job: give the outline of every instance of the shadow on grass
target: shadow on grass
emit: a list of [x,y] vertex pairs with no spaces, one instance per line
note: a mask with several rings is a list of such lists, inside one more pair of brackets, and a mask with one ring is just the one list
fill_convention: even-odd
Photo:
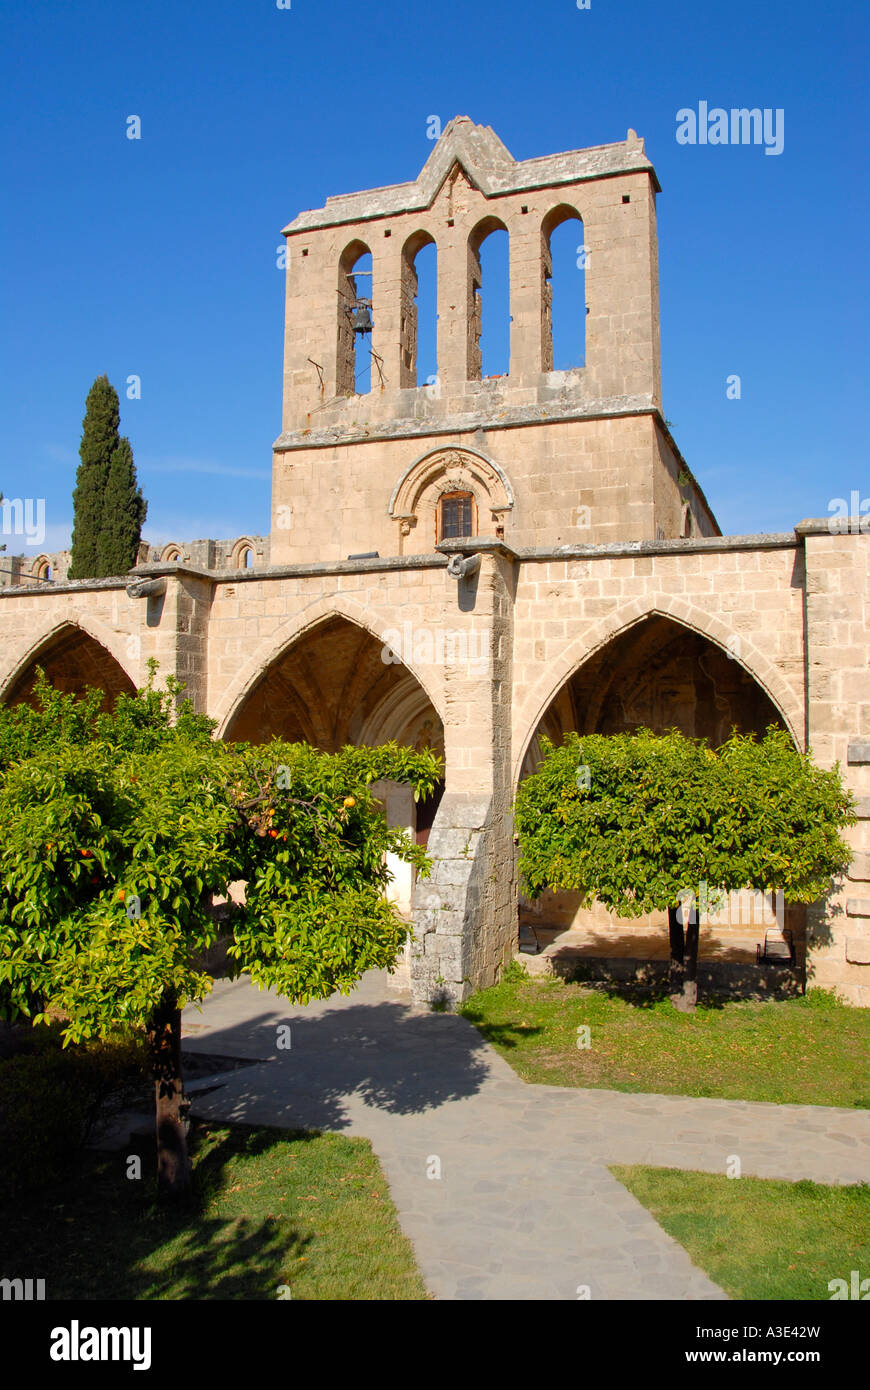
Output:
[[[154,1138],[131,1139],[120,1153],[86,1154],[64,1182],[0,1210],[4,1233],[2,1277],[45,1278],[48,1299],[273,1298],[296,1261],[305,1260],[314,1209],[302,1204],[337,1180],[326,1156],[303,1162],[300,1150],[323,1132],[347,1130],[357,1103],[393,1115],[421,1114],[477,1092],[488,1073],[484,1039],[456,1016],[422,1014],[397,1001],[380,999],[300,1009],[279,1000],[257,1000],[254,1011],[241,1008],[238,1019],[202,1038],[182,1036],[192,1109],[191,1149],[195,1182],[189,1202],[176,1206],[154,1200]],[[235,1159],[267,1159],[240,1195],[228,1172]],[[291,1166],[307,1188],[273,1182],[273,1170]],[[292,1021],[292,1047],[283,1052],[276,1044],[276,1031]],[[338,1250],[339,1263],[352,1264],[358,1257],[349,1245]],[[141,1179],[127,1177],[131,1158],[141,1159]],[[286,1146],[273,1164],[267,1160],[271,1149]],[[212,1068],[235,1057],[237,1066]],[[286,1190],[285,1206],[276,1205]]]
[[[564,983],[582,986],[588,990],[622,1002],[637,1009],[650,1009],[670,1000],[670,991],[666,980],[647,984],[634,981],[613,981],[595,980],[579,973],[564,978]],[[703,993],[699,991],[698,1008],[720,1011],[733,1004],[744,1002],[739,998],[717,993]]]
[[510,1023],[487,1023],[483,1012],[463,1005],[461,1012],[462,1016],[476,1027],[484,1040],[497,1047],[508,1049],[515,1048],[520,1041],[525,1041],[547,1031],[543,1027]]
[[[83,1153],[81,1163],[64,1184],[24,1197],[0,1210],[3,1229],[3,1276],[45,1278],[47,1299],[222,1299],[275,1297],[291,1263],[303,1256],[312,1237],[301,1234],[291,1220],[274,1213],[215,1214],[218,1199],[226,1192],[229,1166],[238,1158],[264,1156],[278,1143],[306,1144],[318,1136],[239,1128],[214,1134],[208,1127],[191,1130],[191,1152],[194,1162],[194,1187],[187,1201],[167,1204],[156,1199],[154,1146],[144,1142],[128,1144],[122,1154]],[[129,1179],[133,1158],[141,1162],[141,1179]]]

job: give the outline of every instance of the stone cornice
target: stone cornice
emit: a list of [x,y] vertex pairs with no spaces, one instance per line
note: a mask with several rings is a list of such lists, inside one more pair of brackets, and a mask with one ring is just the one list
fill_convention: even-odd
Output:
[[[848,535],[853,535],[857,538],[868,538],[867,524],[868,519],[866,514],[854,514],[849,517],[839,516],[832,516],[825,518],[808,518],[801,521],[795,526],[795,534],[802,538],[807,536],[822,535],[837,537]],[[846,522],[848,529],[840,530],[837,525],[842,522]],[[865,529],[861,530],[862,525]]]
[[[652,541],[617,542],[594,545],[567,545],[557,548],[546,547],[514,549],[502,540],[490,537],[459,538],[438,543],[436,551],[426,554],[266,566],[251,570],[201,570],[178,564],[151,564],[139,566],[128,575],[106,579],[73,581],[43,586],[39,594],[73,593],[94,590],[125,589],[130,577],[183,577],[187,575],[221,586],[332,575],[405,571],[446,567],[450,554],[497,554],[521,564],[566,560],[589,560],[638,556],[658,556],[760,550],[795,549],[800,545],[799,526],[794,532],[701,537]],[[33,596],[36,591],[29,586],[0,589],[0,598]],[[813,527],[820,526],[827,532],[827,523],[812,523]]]
[[340,424],[317,430],[284,432],[273,442],[274,452],[289,452],[311,448],[325,448],[337,445],[384,442],[394,439],[465,434],[483,430],[487,433],[526,426],[653,414],[665,430],[663,417],[648,396],[631,396],[592,401],[585,406],[568,409],[535,405],[502,408],[495,415],[493,407],[451,416],[420,418],[406,416],[394,421],[356,427]]
[[520,549],[517,553],[520,561],[547,561],[573,559],[597,559],[633,556],[679,555],[700,552],[727,552],[755,550],[797,549],[798,542],[794,534],[790,533],[762,533],[732,536],[714,536],[583,545],[566,545],[555,549],[548,547]]

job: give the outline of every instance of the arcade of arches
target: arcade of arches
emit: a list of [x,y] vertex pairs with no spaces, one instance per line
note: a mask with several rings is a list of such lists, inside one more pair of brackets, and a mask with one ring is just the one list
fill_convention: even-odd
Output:
[[[656,174],[637,133],[610,144],[516,160],[493,130],[459,115],[447,124],[415,179],[331,198],[288,221],[282,415],[274,447],[270,537],[185,543],[181,558],[141,562],[131,576],[70,582],[55,556],[52,579],[0,586],[0,699],[27,699],[37,650],[65,689],[96,680],[111,701],[128,683],[145,684],[149,659],[183,682],[196,708],[216,718],[221,736],[257,740],[276,733],[326,748],[391,739],[445,749],[445,786],[439,806],[413,809],[386,788],[387,814],[429,839],[431,877],[395,888],[414,920],[408,967],[414,1000],[457,999],[493,982],[517,946],[517,890],[511,802],[522,768],[535,765],[534,733],[676,726],[717,743],[730,731],[781,722],[822,767],[838,766],[857,806],[849,871],[807,915],[807,976],[855,1003],[870,1006],[870,552],[865,518],[825,516],[827,483],[820,483],[819,516],[780,533],[725,536],[664,415],[660,352]],[[482,320],[496,303],[507,363],[482,365]],[[575,923],[576,907],[543,903],[559,924],[613,942],[614,922]],[[487,254],[508,244],[506,294],[496,295]],[[381,644],[400,629],[403,664],[382,660]],[[549,346],[561,323],[576,335],[570,347]],[[421,292],[422,254],[430,255],[430,291]],[[421,373],[420,345],[436,371]],[[567,261],[568,283],[552,289]]]

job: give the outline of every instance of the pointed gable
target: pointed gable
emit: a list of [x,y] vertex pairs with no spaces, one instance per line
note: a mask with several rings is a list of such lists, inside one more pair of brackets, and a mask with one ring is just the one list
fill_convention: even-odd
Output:
[[485,197],[642,170],[649,171],[658,189],[652,165],[645,155],[642,141],[630,130],[626,141],[517,162],[492,128],[476,124],[467,116],[456,116],[447,124],[416,180],[328,198],[323,208],[302,212],[282,230],[286,235],[349,222],[356,222],[429,208],[456,166]]

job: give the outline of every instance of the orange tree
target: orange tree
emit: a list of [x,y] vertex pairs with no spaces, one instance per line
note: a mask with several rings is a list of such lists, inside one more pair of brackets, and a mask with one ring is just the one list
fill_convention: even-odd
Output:
[[[174,720],[170,706],[178,690],[121,697],[113,717],[84,710],[42,686],[43,715],[66,732],[66,741],[51,743],[49,723],[39,724],[39,711],[0,713],[0,997],[5,1015],[43,1020],[49,1010],[63,1015],[66,1042],[104,1035],[120,1025],[146,1030],[155,1085],[159,1184],[163,1193],[182,1194],[190,1182],[182,1112],[181,1008],[209,993],[212,982],[202,959],[225,931],[233,970],[297,1003],[349,991],[365,970],[394,965],[408,929],[386,897],[388,852],[426,872],[426,855],[402,829],[388,827],[371,785],[384,778],[411,784],[417,797],[430,793],[441,772],[436,756],[399,747],[347,748],[334,755],[276,741],[256,747],[213,742],[209,723],[184,706]],[[222,927],[216,921],[212,900],[237,880],[246,880],[246,900]],[[2,719],[27,726],[27,756],[14,760]]]
[[763,739],[736,733],[717,750],[673,730],[659,737],[648,730],[613,735],[567,735],[561,748],[542,738],[543,762],[519,787],[514,814],[520,845],[520,872],[529,895],[537,898],[545,888],[577,891],[586,905],[597,899],[620,916],[634,918],[655,910],[668,910],[671,996],[680,1008],[693,1008],[696,1002],[699,931],[697,904],[704,884],[718,890],[782,890],[788,901],[812,902],[828,893],[832,877],[850,863],[851,851],[838,832],[855,819],[851,796],[843,789],[838,768],[824,770],[796,750],[786,731],[771,727]]

